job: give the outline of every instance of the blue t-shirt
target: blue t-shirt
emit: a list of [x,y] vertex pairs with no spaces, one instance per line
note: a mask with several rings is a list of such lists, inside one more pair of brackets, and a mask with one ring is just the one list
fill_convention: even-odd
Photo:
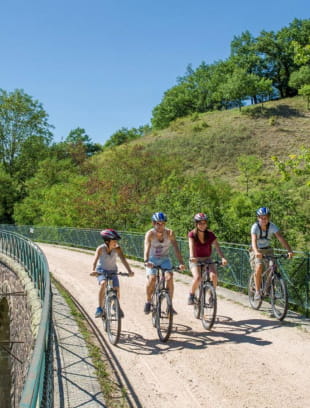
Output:
[[[278,232],[280,230],[279,229],[276,225],[271,222],[269,223],[268,234],[265,233],[268,232],[263,230],[261,231],[257,222],[252,225],[251,230],[251,234],[256,234],[257,238],[257,247],[260,249],[266,248],[271,246],[270,242],[274,234]],[[261,236],[262,238],[259,237]]]

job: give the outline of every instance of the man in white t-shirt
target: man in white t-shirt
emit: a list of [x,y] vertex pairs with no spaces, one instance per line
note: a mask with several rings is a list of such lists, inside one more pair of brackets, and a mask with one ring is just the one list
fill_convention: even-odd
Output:
[[260,300],[261,295],[259,290],[261,286],[261,278],[265,262],[264,263],[263,255],[273,255],[273,250],[271,246],[271,240],[274,235],[285,249],[287,249],[289,258],[293,257],[293,252],[289,244],[280,232],[278,227],[270,221],[270,211],[268,207],[261,207],[256,212],[257,218],[257,222],[252,225],[251,230],[251,238],[252,248],[250,256],[251,267],[255,272],[255,283],[256,291],[254,297],[255,300]]

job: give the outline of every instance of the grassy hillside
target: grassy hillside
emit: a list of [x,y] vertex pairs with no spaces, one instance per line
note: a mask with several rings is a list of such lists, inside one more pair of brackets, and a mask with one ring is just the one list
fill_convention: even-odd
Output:
[[264,160],[265,170],[273,167],[270,157],[274,155],[284,159],[290,154],[297,154],[302,146],[310,146],[310,113],[306,108],[306,102],[299,96],[297,97],[264,103],[263,107],[259,105],[244,107],[240,110],[236,109],[199,114],[195,114],[190,117],[179,119],[172,123],[170,127],[164,130],[152,133],[134,143],[145,144],[148,150],[155,154],[165,153],[167,157],[184,157],[184,171],[194,173],[198,170],[205,171],[209,177],[220,177],[235,184],[234,179],[239,174],[236,164],[237,158],[241,155],[255,155]]

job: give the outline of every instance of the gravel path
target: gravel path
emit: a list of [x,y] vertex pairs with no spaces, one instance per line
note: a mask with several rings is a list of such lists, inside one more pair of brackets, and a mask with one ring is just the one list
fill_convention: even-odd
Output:
[[[121,278],[121,304],[125,314],[122,324],[122,334],[120,342],[117,347],[113,347],[113,351],[139,401],[137,405],[143,408],[257,408],[294,408],[309,407],[310,397],[310,321],[290,313],[282,324],[270,316],[270,310],[266,304],[261,311],[255,311],[250,308],[246,296],[218,288],[218,317],[212,331],[204,330],[200,321],[194,318],[192,307],[186,305],[190,279],[186,276],[175,274],[175,290],[174,305],[178,313],[174,319],[174,326],[171,338],[167,344],[160,343],[151,322],[151,317],[144,315],[143,310],[145,299],[145,285],[146,281],[144,269],[139,262],[131,261],[135,274],[134,278]],[[39,244],[47,258],[51,272],[81,303],[92,316],[96,308],[98,286],[95,278],[89,277],[94,253],[67,249],[45,244]]]

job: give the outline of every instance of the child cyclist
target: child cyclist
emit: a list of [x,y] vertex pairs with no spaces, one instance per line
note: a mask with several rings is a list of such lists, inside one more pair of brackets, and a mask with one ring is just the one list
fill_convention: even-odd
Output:
[[[188,300],[188,305],[194,305],[194,294],[200,283],[200,274],[197,266],[197,262],[204,261],[212,261],[211,257],[212,253],[212,247],[214,247],[221,258],[222,264],[226,266],[227,262],[221,249],[214,233],[208,229],[208,218],[206,214],[202,213],[197,213],[194,217],[195,229],[188,233],[189,245],[189,264],[193,277],[192,284]],[[210,264],[210,277],[215,288],[217,284],[217,272],[214,264]]]
[[[93,270],[91,274],[92,276],[97,275],[98,283],[100,286],[98,298],[98,306],[95,315],[96,318],[102,316],[104,312],[104,298],[106,282],[108,276],[116,272],[117,272],[117,255],[129,273],[129,277],[134,275],[125,257],[121,248],[118,244],[118,242],[121,238],[119,234],[113,229],[105,229],[99,233],[105,242],[97,247],[93,263]],[[118,275],[112,275],[113,282],[113,286],[117,291],[118,298],[120,295]],[[125,317],[123,312],[121,309],[121,317]]]

